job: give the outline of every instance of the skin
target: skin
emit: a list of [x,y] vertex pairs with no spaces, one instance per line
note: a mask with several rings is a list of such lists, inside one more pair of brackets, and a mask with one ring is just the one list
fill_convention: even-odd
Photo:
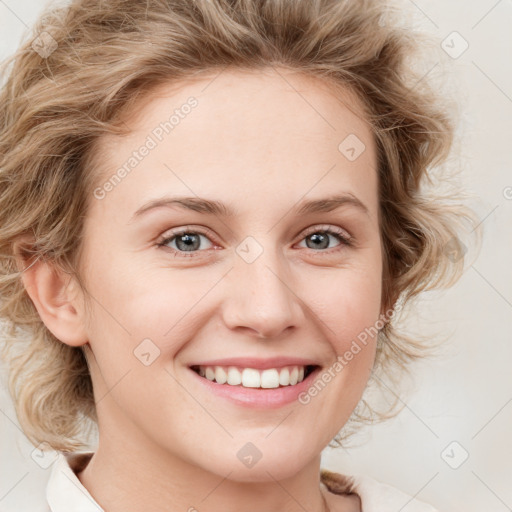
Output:
[[[45,324],[62,343],[86,347],[99,417],[99,445],[89,465],[78,477],[101,506],[110,512],[127,511],[185,511],[191,509],[214,511],[321,512],[326,498],[330,511],[360,511],[360,498],[330,494],[319,486],[320,453],[345,423],[361,397],[374,362],[376,338],[369,338],[366,346],[306,405],[295,402],[273,410],[240,407],[207,391],[187,367],[195,361],[236,356],[268,357],[282,355],[312,358],[328,369],[364,329],[374,325],[381,314],[382,249],[378,221],[378,190],[376,150],[368,124],[361,115],[361,104],[348,90],[340,99],[324,82],[291,71],[270,69],[260,72],[226,70],[185,83],[161,86],[125,121],[132,131],[126,137],[104,136],[98,148],[98,183],[104,183],[146,139],[153,129],[192,95],[199,103],[104,199],[93,198],[86,217],[81,268],[89,295],[84,295],[77,282],[40,261],[24,274],[25,284]],[[132,220],[135,211],[150,200],[168,195],[186,195],[218,200],[239,211],[232,219],[174,207],[156,208]],[[366,206],[367,212],[349,204],[330,212],[298,215],[295,210],[302,201],[350,193]],[[205,231],[197,250],[180,255],[176,240],[160,247],[156,243],[186,226],[189,232]],[[354,245],[348,246],[331,234],[327,249],[306,242],[325,228],[338,228],[350,234]],[[355,161],[349,161],[337,148],[349,134],[356,134],[367,148]],[[134,350],[147,337],[160,349],[160,355],[147,367],[134,354]],[[235,251],[248,235],[261,245],[263,253],[250,264]],[[261,459],[250,469],[240,462],[236,453],[249,441],[263,453]]]

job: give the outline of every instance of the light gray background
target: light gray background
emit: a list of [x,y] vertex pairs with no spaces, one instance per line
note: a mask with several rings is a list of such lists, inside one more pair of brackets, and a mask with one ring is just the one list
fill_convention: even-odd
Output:
[[[512,2],[508,0],[403,0],[415,24],[434,35],[439,42],[440,54],[425,69],[435,75],[438,69],[436,59],[444,60],[444,74],[462,107],[459,134],[462,158],[456,163],[463,171],[464,187],[475,195],[471,203],[481,219],[484,234],[482,250],[458,284],[447,293],[429,293],[423,300],[421,313],[411,322],[424,333],[437,332],[451,335],[443,357],[423,363],[415,370],[416,386],[404,400],[405,407],[398,419],[363,430],[354,441],[359,447],[325,451],[323,467],[350,474],[360,473],[372,476],[433,505],[441,511],[462,512],[504,512],[512,509],[512,380],[511,376],[512,350],[512,187],[512,130]],[[29,504],[40,504],[50,469],[41,469],[31,458],[32,447],[20,432],[11,402],[3,386],[0,391],[0,511],[37,510]],[[0,58],[4,58],[14,50],[45,3],[32,0],[0,0]],[[450,36],[456,30],[469,44],[469,49],[456,59],[447,56],[441,48],[443,39],[459,50],[461,41]],[[457,469],[451,468],[466,454],[470,457]],[[407,512],[408,505],[405,499],[401,512]]]

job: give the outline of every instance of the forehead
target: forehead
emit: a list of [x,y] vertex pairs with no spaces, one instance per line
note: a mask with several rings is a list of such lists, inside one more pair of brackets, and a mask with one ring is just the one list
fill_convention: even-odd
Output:
[[239,198],[253,198],[257,190],[271,198],[279,199],[285,192],[294,201],[311,192],[329,191],[336,186],[360,189],[359,194],[367,195],[366,202],[372,202],[376,186],[376,157],[372,130],[364,115],[364,105],[349,88],[335,88],[318,78],[278,68],[271,68],[263,71],[227,70],[215,73],[204,73],[186,81],[161,84],[149,92],[122,120],[130,131],[126,136],[106,136],[101,139],[97,151],[99,165],[97,182],[101,185],[151,139],[151,149],[129,172],[108,196],[108,202],[115,203],[121,200],[134,211],[137,207],[135,200],[153,197],[166,191],[181,193],[216,196],[236,192]]
[[[186,77],[150,86],[146,92],[139,90],[137,104],[122,115],[123,123],[129,126],[132,131],[144,127],[149,116],[167,103],[172,97],[177,109],[192,95],[200,100],[203,112],[211,111],[216,107],[218,114],[225,109],[236,108],[236,112],[229,112],[242,115],[245,107],[254,112],[261,103],[275,106],[282,103],[283,109],[292,106],[296,107],[295,117],[308,113],[319,117],[334,130],[338,129],[332,122],[332,115],[337,116],[341,109],[346,117],[351,112],[354,118],[358,118],[367,129],[371,130],[371,126],[367,121],[365,114],[365,104],[358,95],[347,84],[301,71],[272,66],[256,69],[229,68],[217,70],[203,70]],[[270,114],[269,109],[264,109],[261,114]],[[333,113],[333,104],[337,104],[338,110]],[[160,117],[165,113],[160,111]]]

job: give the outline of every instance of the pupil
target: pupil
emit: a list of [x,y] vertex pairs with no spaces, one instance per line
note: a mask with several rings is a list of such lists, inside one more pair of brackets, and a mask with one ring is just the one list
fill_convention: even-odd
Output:
[[325,248],[329,245],[328,244],[329,241],[327,236],[323,234],[319,233],[314,233],[307,238],[318,242],[320,243],[314,243],[312,247],[309,246],[308,241],[307,244],[309,248]]
[[[191,234],[183,234],[178,237],[176,241],[177,246],[180,250],[189,251],[196,249],[198,249],[199,245],[199,240],[197,235]],[[179,245],[184,244],[186,245]]]

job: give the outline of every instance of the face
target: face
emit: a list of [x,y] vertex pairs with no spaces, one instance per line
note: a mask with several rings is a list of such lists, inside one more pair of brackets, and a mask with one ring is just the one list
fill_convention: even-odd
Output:
[[[129,136],[104,138],[98,148],[98,182],[85,223],[82,270],[90,299],[86,325],[101,438],[115,440],[119,446],[142,447],[201,468],[242,481],[290,476],[320,452],[346,422],[362,394],[374,362],[376,338],[360,336],[377,322],[381,309],[382,252],[378,218],[378,190],[375,145],[356,98],[348,92],[341,98],[319,80],[282,70],[269,72],[226,71],[185,84],[160,87],[126,123],[131,129]],[[254,466],[246,461],[261,456]]]

